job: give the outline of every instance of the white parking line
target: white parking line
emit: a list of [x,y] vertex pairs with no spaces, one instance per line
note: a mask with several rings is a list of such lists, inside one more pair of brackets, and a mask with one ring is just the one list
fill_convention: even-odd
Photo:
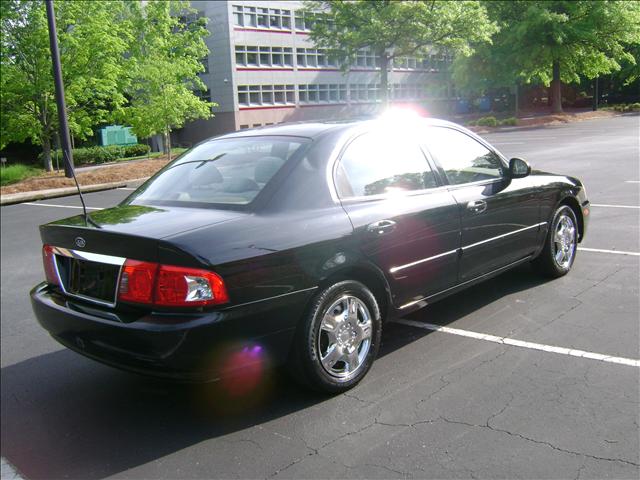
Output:
[[535,343],[475,332],[426,323],[405,319],[393,320],[396,323],[428,330],[456,335],[512,346],[571,356],[596,360],[609,363],[613,363],[636,367],[640,367],[640,360],[619,357],[563,347],[554,346]]
[[128,190],[132,191],[137,189],[136,188],[126,187],[120,187],[116,189],[119,190]]
[[625,183],[640,183],[640,181],[634,180],[630,180],[632,181],[625,181]]
[[23,478],[17,471],[8,461],[5,457],[1,457],[0,461],[1,467],[1,474],[0,478],[3,480],[22,480]]
[[619,205],[605,204],[593,204],[593,203],[589,206],[596,207],[617,208],[638,209],[640,209],[640,206]]
[[578,247],[578,250],[581,251],[594,252],[601,253],[616,254],[623,255],[636,256],[640,256],[640,253],[637,252],[621,251],[614,250],[598,249],[582,247]]
[[[75,206],[57,205],[53,204],[37,203],[25,202],[21,204],[24,205],[40,206],[49,207],[65,208],[78,209],[82,209],[82,207],[80,206]],[[101,210],[104,208],[90,207],[86,207],[88,211],[89,210]]]

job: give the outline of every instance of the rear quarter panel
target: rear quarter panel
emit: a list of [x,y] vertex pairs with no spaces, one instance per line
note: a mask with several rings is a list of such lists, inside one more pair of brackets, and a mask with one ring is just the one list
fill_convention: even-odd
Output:
[[204,265],[219,273],[224,279],[233,305],[252,302],[311,288],[317,286],[323,277],[353,255],[346,255],[348,239],[352,231],[352,227],[346,214],[339,205],[326,208],[276,214],[256,214],[234,221],[190,232],[167,239],[176,249],[188,251]]

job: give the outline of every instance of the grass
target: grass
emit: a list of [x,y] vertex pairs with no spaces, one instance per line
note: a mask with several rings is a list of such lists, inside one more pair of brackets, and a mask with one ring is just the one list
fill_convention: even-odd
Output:
[[610,104],[598,107],[602,110],[611,110],[619,112],[640,112],[640,103],[631,103],[629,104]]
[[3,186],[12,184],[33,176],[35,176],[45,173],[42,169],[27,165],[21,164],[14,164],[0,169],[0,185]]

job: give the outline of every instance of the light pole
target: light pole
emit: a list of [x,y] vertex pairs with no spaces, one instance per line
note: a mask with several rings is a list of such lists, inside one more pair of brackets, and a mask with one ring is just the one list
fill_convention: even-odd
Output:
[[47,15],[50,45],[53,69],[56,99],[60,128],[60,137],[64,163],[65,175],[68,179],[73,177],[73,156],[71,146],[68,124],[65,100],[64,88],[58,46],[53,0],[46,0],[45,2]]

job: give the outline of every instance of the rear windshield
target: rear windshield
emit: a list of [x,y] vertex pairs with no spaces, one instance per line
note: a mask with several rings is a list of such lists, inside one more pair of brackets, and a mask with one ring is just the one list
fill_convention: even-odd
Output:
[[213,140],[198,145],[164,168],[159,175],[128,199],[137,203],[166,204],[176,205],[185,204],[213,204],[246,205],[252,201],[291,156],[295,154],[307,141],[301,138],[264,136]]

